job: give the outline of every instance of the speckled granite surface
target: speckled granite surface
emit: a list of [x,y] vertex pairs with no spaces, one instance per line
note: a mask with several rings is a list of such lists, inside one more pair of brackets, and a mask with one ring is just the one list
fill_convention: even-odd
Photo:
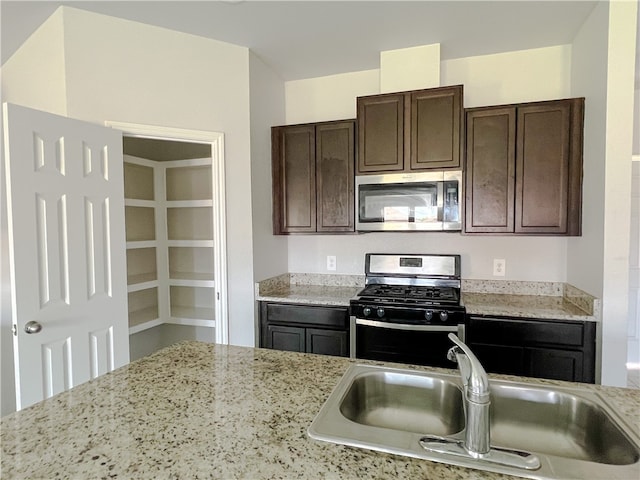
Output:
[[[529,282],[462,279],[462,299],[468,313],[479,315],[488,315],[584,321],[598,321],[600,317],[600,305],[599,300],[568,284],[556,282]],[[364,287],[364,276],[351,275],[304,274],[288,273],[257,283],[256,299],[260,301],[288,302],[293,303],[348,306],[350,300]]]
[[[0,436],[2,443],[1,473],[3,479],[87,479],[91,478],[172,479],[219,478],[226,479],[303,479],[320,478],[343,479],[503,479],[507,476],[315,441],[307,437],[306,430],[338,381],[352,361],[344,358],[268,350],[185,342],[171,347],[29,408],[2,418]],[[640,429],[640,391],[589,385],[585,387],[601,391],[618,411]],[[562,382],[536,380],[531,382],[549,384],[566,384]]]
[[462,280],[462,299],[468,314],[503,316],[584,321],[599,321],[600,304],[599,300],[569,284],[554,282],[528,282],[506,281],[476,280]]
[[257,293],[256,299],[260,301],[291,302],[290,303],[348,306],[350,300],[364,287],[364,276],[352,275],[296,274],[292,273],[278,276],[259,282],[256,289]]
[[565,299],[565,297],[522,295],[486,294],[472,293],[463,293],[462,298],[467,314],[506,316],[545,319],[551,319],[585,321],[596,321],[596,318]]

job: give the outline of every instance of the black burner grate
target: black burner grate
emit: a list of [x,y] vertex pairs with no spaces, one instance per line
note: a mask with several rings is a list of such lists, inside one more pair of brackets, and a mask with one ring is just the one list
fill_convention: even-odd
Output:
[[458,303],[459,299],[458,292],[455,288],[449,287],[421,286],[391,285],[385,284],[374,284],[366,286],[360,293],[360,296],[372,297],[376,298],[385,299],[391,298],[398,302],[405,300],[409,303],[414,303],[421,300],[432,302],[454,303]]

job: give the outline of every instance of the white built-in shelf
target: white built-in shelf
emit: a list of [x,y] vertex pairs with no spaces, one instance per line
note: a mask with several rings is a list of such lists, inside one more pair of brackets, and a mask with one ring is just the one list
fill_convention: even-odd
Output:
[[157,318],[137,324],[133,324],[130,317],[129,328],[129,336],[136,333],[153,328],[164,323],[161,319]]
[[154,208],[155,208],[156,203],[152,200],[148,200],[130,199],[125,199],[125,206],[130,207]]
[[214,278],[212,272],[176,272],[172,271],[170,274],[170,281],[179,281],[183,280],[188,281],[209,281],[213,282]]
[[213,240],[168,240],[167,245],[170,247],[204,247],[213,248]]
[[[182,165],[174,163],[170,168],[166,168],[165,179],[166,177],[166,201],[189,201],[208,200],[212,199],[212,171],[210,159],[202,159],[195,162],[186,163],[184,160]],[[197,162],[207,162],[198,164]]]
[[166,208],[180,208],[201,207],[212,207],[214,201],[210,200],[182,200],[178,201],[166,201]]
[[140,326],[147,323],[158,320],[158,306],[151,306],[142,309],[129,312],[129,326],[131,327],[135,326],[139,327]]
[[129,249],[135,249],[152,248],[157,246],[157,242],[154,240],[148,240],[144,241],[130,241],[126,242],[126,248]]
[[211,158],[168,161],[156,161],[125,155],[125,208],[130,335],[166,323],[210,327],[215,327],[215,303],[213,219],[213,183]]
[[196,287],[211,288],[215,287],[214,281],[210,280],[189,280],[173,279],[169,279],[169,285],[172,286]]
[[201,307],[179,306],[171,306],[171,323],[177,323],[185,325],[211,326],[215,326],[215,311],[213,308]]
[[128,241],[146,241],[155,240],[155,208],[134,206],[125,206],[125,217],[126,239]]
[[127,288],[128,292],[135,292],[152,288],[158,287],[158,281],[156,279],[152,280],[138,282],[132,282],[128,284]]
[[145,200],[153,201],[155,197],[154,186],[155,181],[153,163],[147,160],[125,155],[124,158],[124,193],[126,199]]
[[177,207],[166,209],[167,233],[167,238],[169,241],[176,240],[213,240],[213,220],[211,207]]

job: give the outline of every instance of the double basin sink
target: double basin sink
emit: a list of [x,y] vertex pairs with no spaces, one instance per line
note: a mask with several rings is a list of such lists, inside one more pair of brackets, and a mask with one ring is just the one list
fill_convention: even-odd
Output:
[[463,440],[465,427],[465,409],[460,376],[356,364],[348,369],[310,426],[307,433],[314,439],[466,467],[536,479],[595,478],[618,479],[640,478],[640,437],[637,426],[633,429],[613,410],[599,394],[585,389],[544,386],[495,380],[490,381],[490,430],[492,447],[512,449],[533,454],[540,461],[536,469],[523,469],[484,461],[480,458],[469,458],[426,450],[421,444],[426,435]]

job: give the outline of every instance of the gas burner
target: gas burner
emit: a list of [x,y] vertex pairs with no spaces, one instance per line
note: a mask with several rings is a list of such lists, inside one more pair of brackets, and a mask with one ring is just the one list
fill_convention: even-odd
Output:
[[415,303],[422,301],[426,301],[433,305],[434,302],[451,303],[459,303],[459,297],[458,291],[452,287],[423,286],[409,285],[411,286],[378,284],[373,284],[365,287],[358,295],[362,297],[367,297],[371,299],[377,299],[384,301],[391,299],[398,302]]

